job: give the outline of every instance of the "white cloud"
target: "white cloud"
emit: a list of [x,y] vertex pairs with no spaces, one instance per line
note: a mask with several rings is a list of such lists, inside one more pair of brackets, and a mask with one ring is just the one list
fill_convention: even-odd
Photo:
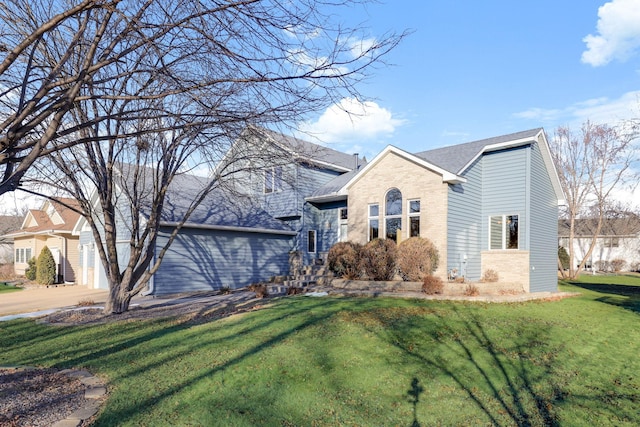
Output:
[[376,38],[369,38],[367,39],[357,39],[351,40],[350,45],[350,52],[354,59],[361,58],[364,54],[365,56],[371,53],[369,51],[375,47],[377,43]]
[[581,59],[583,63],[589,64],[595,67],[605,65],[614,60],[624,61],[633,55],[640,47],[640,0],[614,0],[606,3],[598,9],[597,35],[588,34],[583,40],[587,44],[587,49],[582,55]]
[[588,120],[597,123],[603,123],[614,125],[622,121],[640,116],[640,91],[632,91],[624,94],[620,97],[616,99],[611,99],[604,97],[585,100],[561,109],[549,109],[534,107],[522,112],[515,113],[514,117],[522,119],[535,120],[553,126],[561,124],[580,124]]
[[314,122],[307,122],[300,125],[300,131],[314,136],[321,141],[327,143],[364,142],[381,138],[393,134],[396,128],[404,124],[404,120],[394,118],[390,111],[371,101],[363,102],[353,98],[343,98],[339,103],[331,106]]

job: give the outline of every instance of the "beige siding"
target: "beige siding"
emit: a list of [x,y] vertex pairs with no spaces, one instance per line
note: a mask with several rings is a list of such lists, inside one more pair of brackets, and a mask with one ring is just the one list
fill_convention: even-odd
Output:
[[[38,252],[37,251],[36,239],[33,237],[29,237],[25,238],[14,238],[14,257],[17,249],[30,248],[32,257],[37,257]],[[17,262],[18,260],[14,258],[14,270],[16,275],[24,275],[25,271],[28,266],[27,262],[22,263]]]
[[420,236],[428,238],[435,244],[439,251],[440,258],[439,267],[435,274],[446,279],[447,251],[447,194],[448,184],[442,182],[442,176],[408,160],[394,153],[388,153],[348,188],[348,208],[349,212],[348,227],[349,240],[364,244],[368,237],[368,206],[373,203],[378,203],[380,208],[380,237],[384,237],[384,205],[386,193],[392,188],[396,188],[401,191],[403,200],[402,231],[401,239],[407,239],[409,234],[407,201],[411,199],[419,199],[421,203],[420,226]]
[[[67,236],[67,238],[60,236],[37,235],[24,238],[16,238],[14,242],[14,255],[16,249],[23,248],[31,248],[31,256],[37,258],[44,247],[47,246],[50,250],[54,248],[60,252],[60,274],[65,274],[64,280],[68,282],[75,282],[79,266],[79,254],[78,247],[79,239],[74,236]],[[24,275],[28,264],[15,262],[14,268],[16,275]]]

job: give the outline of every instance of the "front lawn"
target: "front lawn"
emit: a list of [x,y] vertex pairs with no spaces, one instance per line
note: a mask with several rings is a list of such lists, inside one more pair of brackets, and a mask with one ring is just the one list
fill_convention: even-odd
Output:
[[[221,320],[187,323],[169,319],[140,322],[121,322],[98,326],[52,327],[25,320],[0,323],[0,365],[24,365],[86,368],[104,378],[111,394],[95,425],[159,426],[164,425],[284,426],[533,425],[586,425],[635,426],[640,424],[640,317],[635,305],[624,302],[634,297],[613,288],[594,288],[595,283],[562,284],[562,290],[583,292],[582,296],[560,300],[509,304],[479,304],[381,298],[316,298],[300,296],[279,299],[259,310]],[[640,286],[639,278],[624,286]]]

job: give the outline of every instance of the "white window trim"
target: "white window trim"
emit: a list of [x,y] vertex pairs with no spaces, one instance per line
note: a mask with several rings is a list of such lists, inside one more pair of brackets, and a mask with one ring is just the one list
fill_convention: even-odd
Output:
[[[372,236],[371,235],[371,220],[377,220],[378,222],[378,239],[380,236],[381,227],[380,224],[380,204],[378,203],[370,203],[367,207],[368,218],[367,225],[367,233],[368,237],[367,241],[369,241],[373,240]],[[376,216],[371,216],[371,209],[369,209],[373,206],[377,206],[378,208],[378,215]]]
[[[521,245],[520,220],[520,214],[516,213],[510,213],[506,214],[489,215],[488,218],[488,250],[493,251],[507,250],[510,251],[516,251],[520,250]],[[513,249],[507,248],[506,235],[507,232],[506,227],[506,217],[510,216],[514,216],[518,217],[518,247]],[[491,219],[494,217],[502,217],[501,234],[501,249],[493,249],[491,246]]]
[[[347,240],[348,232],[348,207],[338,208],[338,240],[339,242],[343,242]],[[346,219],[342,219],[342,214],[343,210],[347,210],[347,217]],[[344,236],[342,235],[343,225],[346,225],[347,230]]]
[[[388,215],[387,212],[387,200],[389,192],[396,190],[400,193],[401,197],[401,201],[403,196],[401,191],[397,188],[393,187],[386,192],[384,202],[385,200],[384,211],[383,221],[384,227],[384,231],[383,235],[386,240],[387,237],[387,221],[390,219],[400,219],[400,225],[399,229],[401,234],[400,239],[405,238],[406,232],[403,227],[403,208],[402,203],[400,204],[401,208],[400,214]],[[398,238],[396,235],[396,242]]]
[[[313,254],[317,253],[317,230],[313,229],[314,230],[308,230],[307,233],[307,252],[309,253],[313,253]],[[309,236],[311,233],[312,231],[313,233],[313,245],[314,251],[310,251],[309,248],[309,242],[310,244]]]
[[[416,217],[418,218],[421,228],[421,214],[422,204],[420,198],[414,198],[412,199],[407,199],[407,227],[406,237],[410,239],[411,227],[411,218]],[[411,202],[416,202],[420,202],[420,210],[417,212],[411,212]],[[420,235],[420,230],[418,230],[418,238]]]

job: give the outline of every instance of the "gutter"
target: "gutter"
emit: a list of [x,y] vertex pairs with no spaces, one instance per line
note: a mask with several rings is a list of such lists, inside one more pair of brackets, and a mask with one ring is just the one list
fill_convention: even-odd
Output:
[[[207,225],[200,224],[186,223],[181,225],[181,228],[189,228],[207,230],[215,230],[228,231],[245,232],[266,234],[287,235],[293,236],[297,235],[296,231],[281,230],[262,228],[245,227],[235,226]],[[159,226],[176,227],[181,224],[178,222],[171,222],[161,221]]]

